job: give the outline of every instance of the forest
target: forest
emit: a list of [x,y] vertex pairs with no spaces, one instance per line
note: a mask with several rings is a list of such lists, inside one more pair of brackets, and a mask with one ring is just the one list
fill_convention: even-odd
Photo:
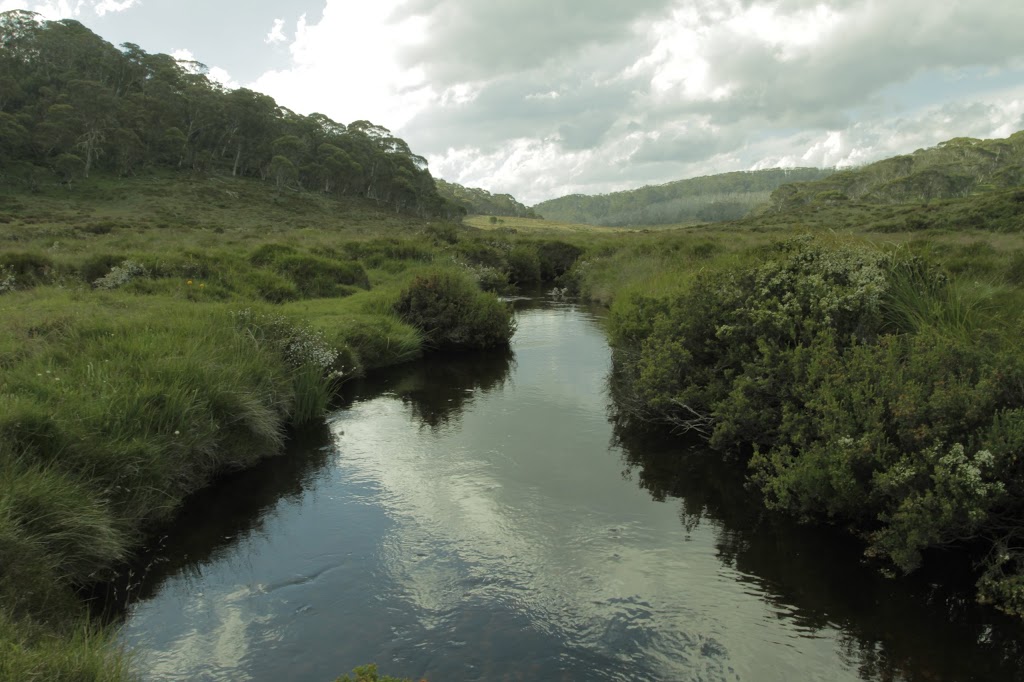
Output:
[[772,192],[784,184],[816,180],[829,176],[833,171],[829,169],[790,168],[755,171],[741,171],[675,181],[660,185],[595,196],[571,195],[543,202],[532,208],[549,220],[607,226],[637,226],[720,222],[739,219],[769,200]]
[[157,167],[258,178],[283,191],[313,190],[332,196],[362,196],[387,207],[424,216],[458,215],[461,209],[439,197],[425,160],[387,129],[364,120],[343,124],[321,114],[299,115],[277,104],[271,97],[243,88],[228,91],[206,76],[206,67],[198,62],[182,62],[164,54],[149,54],[131,42],[115,48],[76,20],[40,22],[31,12],[15,10],[0,15],[0,182],[34,189],[56,177],[67,186],[100,170],[129,178],[144,168]]

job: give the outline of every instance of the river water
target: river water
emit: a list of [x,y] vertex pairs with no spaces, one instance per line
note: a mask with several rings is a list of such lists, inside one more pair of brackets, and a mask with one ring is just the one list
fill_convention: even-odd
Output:
[[836,533],[802,527],[759,510],[735,473],[679,441],[649,438],[616,426],[605,386],[611,359],[596,313],[566,302],[518,301],[518,328],[512,351],[430,360],[350,386],[344,403],[321,428],[299,435],[288,454],[217,484],[196,497],[109,599],[125,606],[121,640],[132,649],[145,680],[331,680],[358,665],[376,661],[383,673],[438,681],[499,680],[1024,680],[1024,629],[923,576],[893,581],[860,564],[857,547]]

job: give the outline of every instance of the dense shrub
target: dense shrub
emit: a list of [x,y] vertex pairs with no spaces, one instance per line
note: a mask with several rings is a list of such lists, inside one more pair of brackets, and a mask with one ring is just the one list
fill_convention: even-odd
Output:
[[481,291],[466,274],[452,270],[432,270],[416,276],[401,293],[395,305],[395,312],[406,322],[422,332],[427,343],[435,348],[458,347],[484,348],[508,345],[514,330],[514,322],[509,308],[494,296]]
[[1024,615],[1024,446],[1024,349],[1015,334],[1002,334],[965,287],[921,259],[854,248],[828,248],[807,239],[773,245],[751,261],[702,273],[681,293],[665,297],[636,296],[618,303],[611,318],[620,409],[704,434],[712,446],[748,465],[751,482],[762,491],[767,505],[805,519],[826,519],[850,528],[865,540],[868,554],[906,572],[918,567],[927,549],[954,545],[979,553],[986,568],[979,585],[980,596],[1009,611]]
[[541,277],[545,281],[554,281],[570,270],[575,262],[583,254],[583,249],[575,245],[560,240],[550,240],[537,243],[536,250],[539,261]]
[[520,285],[528,285],[537,283],[541,281],[541,271],[540,260],[535,249],[522,245],[516,245],[509,253],[507,258],[509,274],[508,278],[510,282]]

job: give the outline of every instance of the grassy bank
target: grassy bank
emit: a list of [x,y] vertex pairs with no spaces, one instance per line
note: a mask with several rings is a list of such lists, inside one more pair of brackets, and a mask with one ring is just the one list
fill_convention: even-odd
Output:
[[258,183],[220,178],[153,176],[136,181],[99,178],[75,188],[0,196],[0,456],[0,679],[124,679],[130,676],[130,660],[110,647],[107,636],[87,621],[77,590],[103,579],[144,541],[148,529],[173,516],[183,500],[217,476],[279,452],[291,426],[320,418],[336,386],[354,375],[415,359],[436,349],[471,349],[507,345],[514,330],[510,310],[493,295],[565,275],[581,250],[562,240],[513,235],[490,235],[459,225],[409,219],[362,202],[342,204],[313,195],[269,192]]

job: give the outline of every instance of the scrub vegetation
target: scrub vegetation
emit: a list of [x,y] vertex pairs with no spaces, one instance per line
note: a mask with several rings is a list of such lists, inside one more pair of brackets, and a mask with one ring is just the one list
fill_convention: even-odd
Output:
[[[338,385],[352,377],[440,350],[506,347],[515,328],[509,308],[496,297],[544,284],[611,306],[608,331],[614,350],[613,390],[621,417],[697,434],[743,473],[768,508],[853,531],[884,570],[909,572],[944,550],[976,561],[979,598],[1024,616],[1024,267],[1024,196],[1020,172],[1024,133],[1000,141],[954,140],[937,148],[849,172],[801,171],[816,182],[782,185],[779,171],[699,180],[700,197],[613,196],[603,213],[618,224],[738,220],[673,228],[617,230],[541,220],[509,196],[435,184],[422,159],[385,129],[363,120],[343,125],[320,115],[300,116],[249,90],[225,91],[203,76],[203,67],[144,52],[135,45],[110,46],[75,21],[39,22],[27,12],[0,13],[0,545],[0,680],[119,680],[131,678],[131,656],[112,647],[109,633],[89,619],[81,596],[139,548],[153,529],[173,516],[185,498],[218,476],[280,452],[291,427],[320,418]],[[589,214],[562,214],[549,207],[540,212],[562,220],[596,222]],[[757,180],[740,198],[735,182]],[[364,668],[356,679],[377,679],[376,669]],[[468,210],[490,213],[457,223]]]
[[[745,469],[750,490],[762,497],[766,506],[806,521],[836,524],[863,539],[867,556],[886,572],[909,572],[951,550],[975,564],[979,599],[1012,614],[1024,615],[1024,476],[1019,463],[1024,446],[1024,375],[1021,308],[1024,299],[1019,272],[1024,243],[1019,232],[949,231],[944,222],[909,233],[789,230],[748,220],[733,226],[735,233],[691,229],[684,234],[651,235],[626,249],[582,260],[573,271],[584,294],[612,303],[609,332],[614,351],[613,393],[623,418],[699,435],[725,459]],[[957,212],[988,205],[988,195],[949,202]]]

